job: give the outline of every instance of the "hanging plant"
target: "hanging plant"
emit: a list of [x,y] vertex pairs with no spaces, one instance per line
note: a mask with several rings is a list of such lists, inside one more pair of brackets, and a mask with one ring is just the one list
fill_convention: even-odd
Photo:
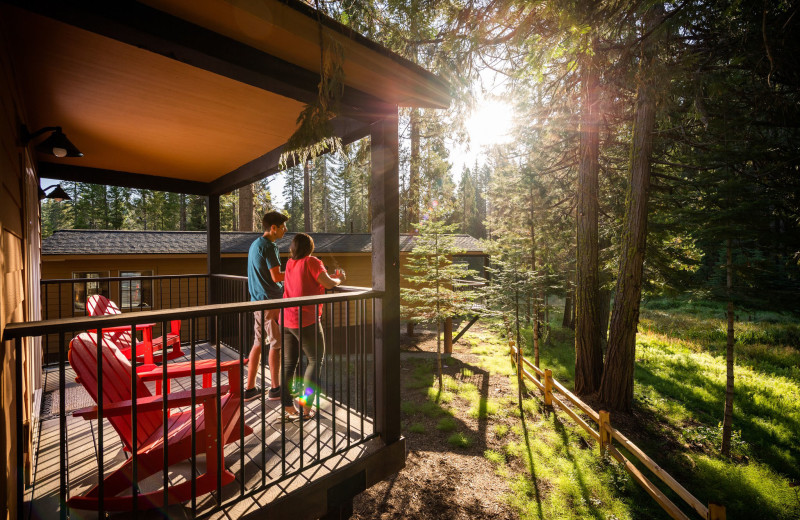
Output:
[[303,164],[326,152],[335,153],[342,151],[342,140],[335,135],[330,121],[338,114],[340,101],[344,90],[344,73],[343,69],[344,53],[342,45],[330,34],[323,31],[320,10],[317,2],[317,11],[320,48],[320,79],[317,99],[306,105],[297,118],[298,128],[286,143],[286,151],[281,155],[280,164],[282,168],[286,168],[290,158],[294,159],[294,164]]

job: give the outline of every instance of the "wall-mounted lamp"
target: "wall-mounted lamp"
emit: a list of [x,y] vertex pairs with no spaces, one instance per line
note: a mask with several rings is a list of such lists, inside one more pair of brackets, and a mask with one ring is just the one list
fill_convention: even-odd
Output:
[[[56,184],[47,187],[43,189],[40,186],[39,191],[39,200],[47,198],[53,200],[57,202],[64,201],[68,201],[72,199],[69,196],[63,189],[60,184]],[[50,193],[47,193],[47,190],[51,190]]]
[[44,153],[53,155],[60,158],[65,157],[83,157],[83,153],[79,150],[70,142],[62,131],[61,127],[45,127],[32,133],[30,133],[25,125],[21,125],[20,138],[24,146],[37,137],[49,131],[53,133],[36,146],[36,150]]

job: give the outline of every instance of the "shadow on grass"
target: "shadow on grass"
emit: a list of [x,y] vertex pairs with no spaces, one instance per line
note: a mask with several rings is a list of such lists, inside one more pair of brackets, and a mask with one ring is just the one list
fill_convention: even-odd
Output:
[[[412,418],[420,412],[433,419],[438,418],[451,417],[447,404],[442,400],[447,388],[438,389],[435,360],[430,358],[419,360],[408,359],[409,364],[413,367],[410,380],[404,384],[405,395],[403,400],[402,411],[407,417]],[[456,426],[455,431],[465,432],[474,447],[483,451],[488,447],[487,437],[490,414],[488,409],[490,376],[489,372],[477,366],[462,362],[454,358],[442,357],[443,376],[449,376],[460,382],[474,384],[478,389],[479,398],[477,404],[477,428],[467,424],[457,417],[453,417]],[[421,397],[422,402],[419,406],[409,399],[410,390],[420,390],[431,389],[437,393],[433,395],[422,393]],[[455,447],[443,445],[440,451],[453,451]]]
[[[775,413],[768,415],[764,413],[764,408],[757,403],[754,397],[779,402],[784,397],[769,389],[743,381],[737,381],[735,387],[733,429],[742,431],[742,438],[750,445],[752,453],[756,458],[796,480],[800,477],[800,447],[793,438],[800,429],[800,421],[790,416]],[[724,406],[725,388],[723,384],[705,376],[701,365],[685,359],[682,363],[672,362],[669,368],[680,375],[680,381],[663,377],[644,366],[637,366],[636,379],[638,385],[651,388],[655,393],[677,400],[690,411],[693,417],[708,427],[716,427],[721,420]],[[780,425],[785,432],[795,432],[782,437],[769,429],[771,424]]]

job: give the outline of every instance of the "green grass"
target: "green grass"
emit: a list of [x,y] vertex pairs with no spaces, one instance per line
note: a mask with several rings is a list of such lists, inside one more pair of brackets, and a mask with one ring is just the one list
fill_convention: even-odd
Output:
[[464,449],[469,448],[473,444],[473,440],[468,436],[462,432],[454,433],[448,437],[447,441],[452,447]]
[[[725,354],[727,325],[724,305],[703,301],[659,299],[648,302],[642,308],[637,341],[634,400],[642,424],[637,434],[639,446],[703,502],[715,501],[726,505],[728,519],[747,518],[800,519],[800,499],[796,488],[790,488],[789,483],[800,481],[800,321],[786,313],[738,310],[735,326],[735,393],[733,427],[734,431],[731,460],[719,456],[726,375]],[[572,331],[554,326],[547,342],[540,347],[540,367],[553,369],[555,378],[571,388],[574,380],[574,337]],[[604,472],[602,477],[616,486],[621,496],[635,497],[638,492],[627,485],[614,484],[625,476],[613,477]],[[559,494],[576,495],[569,489],[575,482],[558,478],[550,482]],[[506,456],[524,458],[525,452],[518,439],[505,446]],[[563,462],[550,440],[547,448],[536,448],[537,454],[554,457],[555,464]],[[573,513],[547,507],[544,500],[541,506],[545,516],[572,517]],[[529,330],[523,330],[526,358],[533,359]],[[640,518],[643,504],[633,499],[628,514]],[[530,483],[516,482],[520,492],[525,492]],[[568,425],[569,419],[559,414]]]
[[409,427],[409,431],[413,433],[418,433],[420,434],[425,433],[425,428],[423,424],[418,422],[413,424]]
[[488,431],[493,437],[493,443],[501,442],[501,448],[484,450],[484,457],[494,465],[498,474],[507,480],[511,491],[503,498],[518,511],[521,518],[542,519],[556,518],[581,519],[614,518],[618,520],[640,518],[665,518],[666,516],[648,496],[629,481],[626,472],[621,474],[615,465],[603,463],[593,442],[587,440],[588,436],[562,414],[557,418],[550,412],[545,413],[537,395],[531,395],[523,400],[524,418],[520,416],[516,393],[516,374],[510,361],[507,342],[496,334],[482,333],[472,350],[480,356],[479,366],[483,369],[506,375],[512,388],[511,397],[488,399],[484,396],[473,402],[473,416],[486,416],[489,425]]
[[444,417],[438,421],[437,426],[436,424],[436,429],[443,432],[447,432],[454,431],[457,427],[457,423],[453,417]]
[[484,456],[488,461],[497,466],[505,465],[506,461],[503,453],[493,450],[487,450],[484,452]]

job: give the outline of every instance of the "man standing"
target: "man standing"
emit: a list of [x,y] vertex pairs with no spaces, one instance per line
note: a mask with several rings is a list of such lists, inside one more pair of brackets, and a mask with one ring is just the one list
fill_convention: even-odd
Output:
[[[272,211],[265,214],[262,219],[264,233],[250,245],[248,256],[248,282],[251,301],[257,301],[282,298],[284,274],[281,270],[278,247],[276,241],[284,236],[288,217],[281,213]],[[244,397],[246,402],[258,397],[263,390],[254,384],[260,361],[262,338],[261,334],[262,328],[266,332],[269,348],[268,358],[271,381],[271,388],[268,394],[268,400],[280,400],[281,396],[280,384],[281,340],[279,323],[280,309],[263,311],[263,328],[261,323],[262,311],[255,311],[254,343],[249,356],[247,382]]]

